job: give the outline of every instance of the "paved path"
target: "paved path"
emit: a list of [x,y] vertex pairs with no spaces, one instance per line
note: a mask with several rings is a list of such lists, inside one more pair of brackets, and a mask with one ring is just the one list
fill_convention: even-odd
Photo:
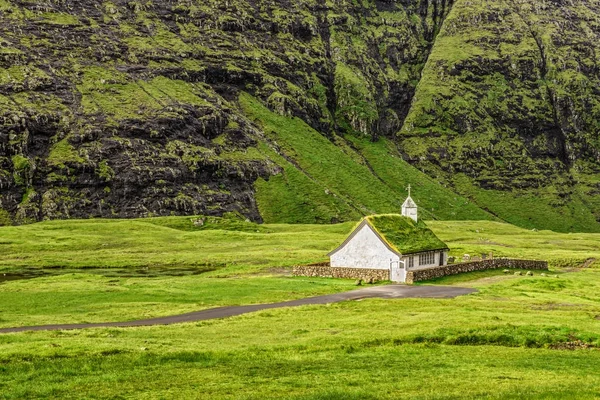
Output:
[[261,310],[305,305],[333,303],[350,300],[357,300],[367,298],[383,298],[387,299],[402,298],[451,298],[476,292],[476,289],[444,286],[421,286],[387,285],[366,288],[347,292],[320,296],[278,303],[220,307],[178,315],[141,320],[118,322],[82,324],[63,324],[21,327],[0,329],[0,333],[9,333],[31,331],[64,330],[106,327],[129,327],[159,325],[166,325],[230,317]]

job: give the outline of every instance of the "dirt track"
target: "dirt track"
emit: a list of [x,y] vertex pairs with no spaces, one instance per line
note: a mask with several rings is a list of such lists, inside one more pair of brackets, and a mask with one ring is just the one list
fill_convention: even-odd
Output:
[[476,289],[444,286],[421,286],[387,285],[360,289],[342,293],[313,297],[290,301],[277,303],[237,306],[231,306],[215,308],[183,314],[149,319],[119,322],[80,324],[65,324],[33,326],[0,329],[0,333],[9,333],[29,331],[58,330],[65,330],[110,327],[127,327],[165,325],[214,319],[223,318],[254,312],[260,310],[307,305],[333,303],[350,300],[355,300],[367,298],[383,298],[387,299],[402,298],[451,298],[476,292]]

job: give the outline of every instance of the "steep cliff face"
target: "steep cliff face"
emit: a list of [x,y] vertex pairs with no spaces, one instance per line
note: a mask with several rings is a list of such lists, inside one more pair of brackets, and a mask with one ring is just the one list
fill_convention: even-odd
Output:
[[281,173],[281,167],[255,148],[264,139],[262,130],[247,119],[235,103],[241,90],[249,92],[279,114],[299,117],[328,137],[344,131],[357,131],[369,136],[390,135],[400,129],[436,33],[450,7],[451,0],[370,1],[282,1],[266,0],[198,1],[190,0],[132,1],[0,1],[0,204],[4,221],[26,222],[47,218],[102,216],[124,217],[191,213],[216,214],[235,210],[255,220],[261,220],[255,202],[254,181]]
[[446,21],[423,73],[411,111],[399,135],[403,152],[410,161],[431,175],[455,185],[456,189],[505,219],[527,226],[548,226],[558,229],[583,229],[597,227],[600,220],[600,130],[600,71],[598,66],[600,45],[600,1],[567,2],[563,1],[485,0],[457,1]]
[[120,217],[237,212],[253,220],[277,222],[330,222],[352,219],[374,212],[398,211],[407,183],[412,183],[425,216],[439,219],[499,218],[530,227],[564,230],[600,230],[600,160],[597,51],[600,26],[600,6],[597,0],[576,2],[507,0],[335,0],[317,1],[236,0],[58,1],[0,1],[0,223],[20,223],[49,218],[86,217]]

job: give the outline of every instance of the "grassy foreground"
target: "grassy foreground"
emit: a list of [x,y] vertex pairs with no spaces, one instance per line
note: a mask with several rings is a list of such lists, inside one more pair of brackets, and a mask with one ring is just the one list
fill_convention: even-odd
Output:
[[[371,300],[265,311],[227,319],[162,327],[46,332],[0,335],[1,398],[175,398],[236,399],[282,398],[293,399],[394,399],[402,397],[422,399],[479,398],[596,398],[600,380],[600,351],[589,347],[600,345],[598,322],[600,315],[600,272],[591,269],[582,272],[562,273],[559,278],[525,277],[501,274],[468,283],[479,288],[479,293],[450,300],[429,299]],[[172,278],[172,285],[177,286],[179,278]]]
[[[600,271],[595,268],[562,268],[600,255],[600,235],[529,231],[494,222],[429,222],[429,226],[449,245],[455,255],[493,251],[498,255],[549,259],[557,277],[519,276],[492,271],[445,278],[435,283],[477,287],[478,293],[449,300],[431,299],[370,300],[264,311],[226,319],[162,327],[0,334],[0,399],[40,398],[370,399],[537,398],[551,399],[597,398],[600,385]],[[116,269],[126,266],[153,269],[152,264],[212,270],[199,275],[144,277],[107,276],[92,270],[0,284],[0,326],[47,323],[120,320],[169,314],[222,305],[275,301],[351,289],[351,281],[289,277],[272,268],[319,260],[346,235],[352,224],[325,226],[256,225],[234,220],[207,219],[202,226],[192,224],[188,217],[130,221],[57,221],[27,226],[0,228],[3,243],[0,258],[4,271],[64,265],[74,268],[97,266]]]

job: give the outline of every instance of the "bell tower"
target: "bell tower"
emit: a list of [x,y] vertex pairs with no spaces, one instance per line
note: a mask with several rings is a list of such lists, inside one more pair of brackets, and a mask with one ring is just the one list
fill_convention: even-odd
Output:
[[407,189],[408,193],[408,196],[402,206],[402,215],[408,217],[412,219],[416,222],[418,222],[418,216],[417,207],[416,203],[412,200],[411,195],[411,186],[410,183]]

